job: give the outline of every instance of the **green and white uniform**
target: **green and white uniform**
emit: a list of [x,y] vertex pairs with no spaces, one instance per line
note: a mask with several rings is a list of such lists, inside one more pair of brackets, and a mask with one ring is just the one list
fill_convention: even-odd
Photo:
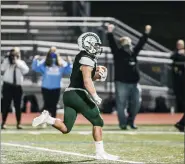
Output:
[[91,122],[93,126],[103,126],[103,121],[100,115],[100,113],[99,109],[96,104],[93,100],[91,96],[88,92],[84,86],[83,77],[80,67],[83,65],[91,66],[93,69],[92,74],[92,78],[94,77],[96,70],[97,61],[95,57],[95,56],[90,55],[84,51],[81,51],[76,57],[74,62],[73,64],[73,68],[72,73],[70,79],[70,83],[69,87],[65,90],[63,97],[64,107],[64,123],[66,126],[68,130],[68,132],[70,132],[73,126],[77,116],[77,113],[80,113]]

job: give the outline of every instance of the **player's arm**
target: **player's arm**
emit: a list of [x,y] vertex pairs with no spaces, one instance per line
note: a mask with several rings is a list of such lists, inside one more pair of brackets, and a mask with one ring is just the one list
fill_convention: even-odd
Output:
[[91,95],[94,95],[96,92],[94,85],[92,80],[91,75],[93,68],[89,66],[83,65],[82,64],[81,69],[83,77],[84,85],[85,87]]
[[94,84],[92,80],[91,75],[93,68],[91,66],[83,65],[82,64],[81,69],[82,72],[84,85],[87,90],[91,95],[95,101],[98,105],[101,103],[102,99],[97,95],[96,90],[94,86]]

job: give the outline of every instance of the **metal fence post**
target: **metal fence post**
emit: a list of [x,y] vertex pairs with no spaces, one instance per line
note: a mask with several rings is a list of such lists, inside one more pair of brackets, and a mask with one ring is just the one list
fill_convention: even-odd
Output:
[[31,39],[30,33],[29,20],[30,19],[26,20],[26,24],[27,34],[27,38],[28,40]]
[[[37,83],[38,81],[38,76],[36,72],[34,70],[32,73],[32,77],[31,78],[33,83]],[[38,47],[35,43],[33,46],[33,58],[36,54],[37,56],[37,49]]]

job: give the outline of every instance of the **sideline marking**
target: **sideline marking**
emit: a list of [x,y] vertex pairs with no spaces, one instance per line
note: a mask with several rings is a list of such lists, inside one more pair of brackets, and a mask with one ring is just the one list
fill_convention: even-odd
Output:
[[[78,156],[91,158],[96,159],[96,157],[94,156],[86,155],[78,153],[69,152],[57,150],[48,149],[48,148],[37,147],[26,145],[15,144],[9,143],[1,143],[2,145],[9,146],[18,147],[30,149],[43,151],[57,153],[62,154],[73,155]],[[145,164],[142,162],[129,161],[119,160],[113,160],[119,162],[123,162],[133,164]]]
[[[156,131],[136,131],[138,132],[130,131],[105,131],[107,130],[103,131],[103,134],[128,134],[132,135],[143,134],[148,135],[153,134],[158,135],[163,134],[168,135],[172,134],[170,135],[184,135],[184,133],[178,132],[172,132]],[[20,130],[22,131],[14,130],[5,130],[1,131],[1,134],[63,134],[59,131],[47,130],[37,130],[35,129],[34,131],[30,130]],[[69,133],[72,134],[79,134],[88,135],[92,134],[92,131],[73,131]]]

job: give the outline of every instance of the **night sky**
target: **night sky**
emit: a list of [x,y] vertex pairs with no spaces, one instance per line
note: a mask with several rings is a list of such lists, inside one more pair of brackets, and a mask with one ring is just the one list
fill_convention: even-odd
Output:
[[148,24],[152,25],[153,29],[152,30],[151,38],[165,46],[170,49],[174,49],[175,47],[176,40],[180,38],[185,40],[185,2],[171,2],[173,1],[165,2],[154,1],[152,2],[136,2],[131,1],[129,2],[119,1],[115,1],[111,2],[111,1],[94,2],[95,1],[91,2],[91,16],[107,16],[114,17],[122,21],[128,25],[141,32],[143,32],[144,27],[147,23]]

